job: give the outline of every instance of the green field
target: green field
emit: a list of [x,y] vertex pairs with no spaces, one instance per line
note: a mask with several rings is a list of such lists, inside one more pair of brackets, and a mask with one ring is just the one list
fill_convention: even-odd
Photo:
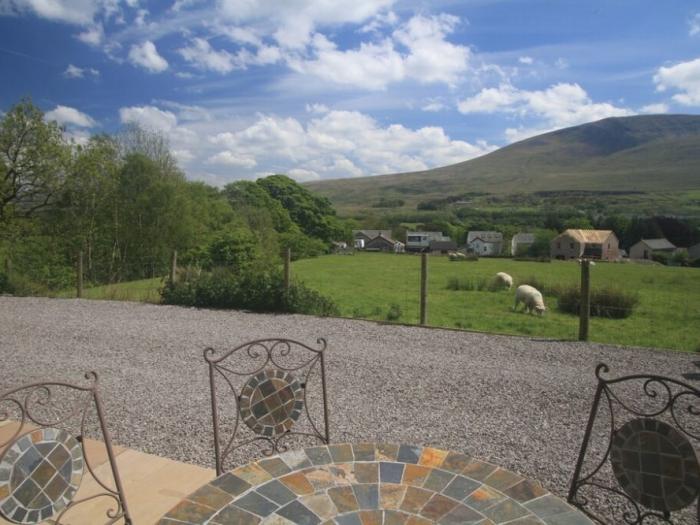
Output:
[[[82,297],[86,299],[105,300],[134,301],[139,302],[160,303],[160,289],[163,285],[163,278],[154,278],[128,282],[84,288]],[[57,297],[67,298],[76,296],[75,288],[57,293]]]
[[[428,325],[560,339],[576,339],[578,334],[578,317],[556,311],[556,298],[544,296],[548,311],[544,317],[512,312],[513,291],[449,291],[446,286],[449,277],[468,279],[492,278],[499,270],[513,275],[516,282],[525,282],[534,277],[548,287],[580,282],[580,266],[574,262],[559,262],[543,263],[514,261],[510,259],[482,259],[477,262],[451,262],[445,257],[429,257]],[[590,340],[598,342],[673,349],[687,351],[700,351],[700,269],[630,264],[599,263],[591,268],[592,287],[611,285],[639,292],[640,304],[632,315],[625,319],[591,318]],[[416,256],[372,253],[360,253],[353,256],[335,255],[297,261],[292,266],[293,277],[331,298],[337,303],[343,316],[386,321],[391,305],[398,305],[401,314],[396,322],[417,324],[419,317],[420,258]]]

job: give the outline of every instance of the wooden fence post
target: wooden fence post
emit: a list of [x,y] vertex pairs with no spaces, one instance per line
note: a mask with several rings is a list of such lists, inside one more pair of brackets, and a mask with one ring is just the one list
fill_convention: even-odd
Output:
[[427,279],[428,271],[428,253],[421,253],[421,266],[420,289],[420,325],[427,325],[427,293],[428,283]]
[[77,298],[81,298],[83,294],[83,252],[82,250],[78,252],[77,269],[77,283],[76,281],[77,289]]
[[284,256],[284,270],[283,279],[284,277],[283,285],[285,293],[289,292],[290,284],[291,262],[291,248],[286,248]]
[[590,303],[590,260],[585,259],[581,261],[581,279],[580,298],[581,296],[580,308],[579,341],[587,341],[589,336]]
[[170,283],[173,284],[176,282],[177,274],[177,250],[173,250],[172,254],[170,272]]

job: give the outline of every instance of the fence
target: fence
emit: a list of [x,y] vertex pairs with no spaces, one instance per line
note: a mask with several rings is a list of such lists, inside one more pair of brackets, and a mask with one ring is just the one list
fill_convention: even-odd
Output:
[[[282,258],[284,286],[287,290],[292,282],[301,282],[335,302],[343,317],[416,325],[452,328],[568,340],[595,341],[628,345],[672,348],[700,352],[700,270],[696,268],[679,268],[651,265],[580,262],[535,262],[501,258],[451,261],[445,256],[357,252],[356,256],[332,255],[291,262],[292,255],[287,249]],[[156,259],[147,257],[132,261],[119,271],[126,279],[153,278],[98,286],[92,276],[106,274],[103,270],[91,267],[84,253],[76,253],[74,268],[67,267],[63,290],[52,289],[50,284],[21,294],[160,302],[160,289],[168,280],[175,281],[178,275],[178,255],[173,251]],[[520,303],[517,314],[513,312],[515,288],[521,284],[529,284],[542,292],[547,310],[544,315],[524,315]],[[496,286],[494,277],[500,270],[514,276],[511,290]],[[5,257],[2,267],[7,277],[23,271],[15,261]]]

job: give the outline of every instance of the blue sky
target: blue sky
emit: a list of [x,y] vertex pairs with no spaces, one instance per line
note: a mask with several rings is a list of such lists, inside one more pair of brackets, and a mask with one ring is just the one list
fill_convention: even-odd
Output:
[[0,0],[0,111],[5,111],[23,96],[29,96],[76,141],[84,141],[92,133],[117,131],[125,122],[134,121],[165,134],[187,177],[219,185],[238,179],[251,179],[275,172],[287,173],[301,181],[418,170],[459,162],[538,133],[608,117],[652,113],[700,113],[700,5],[697,1],[621,0],[405,0],[217,0]]

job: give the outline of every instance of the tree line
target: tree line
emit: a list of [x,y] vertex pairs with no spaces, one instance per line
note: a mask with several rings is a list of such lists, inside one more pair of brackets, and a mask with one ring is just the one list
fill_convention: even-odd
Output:
[[109,283],[165,275],[173,249],[178,251],[181,264],[206,269],[221,265],[236,268],[256,259],[277,265],[282,250],[291,248],[296,258],[326,253],[332,241],[351,238],[350,225],[338,218],[328,199],[314,195],[285,175],[274,175],[255,181],[236,181],[221,189],[185,179],[164,136],[131,123],[115,134],[94,135],[82,145],[70,140],[58,123],[46,121],[43,112],[29,100],[22,100],[0,118],[0,258],[12,272],[13,285],[28,294],[70,287],[74,281],[76,253],[83,251],[85,279],[93,283]]

